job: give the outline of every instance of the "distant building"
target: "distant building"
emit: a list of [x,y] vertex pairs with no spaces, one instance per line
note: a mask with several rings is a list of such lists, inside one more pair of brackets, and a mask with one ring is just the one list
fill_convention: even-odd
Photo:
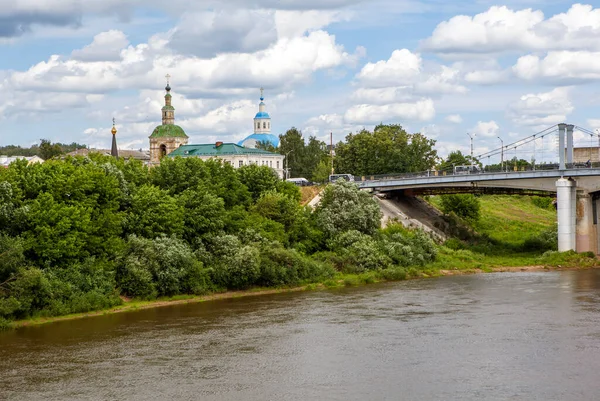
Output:
[[150,164],[158,164],[162,158],[169,154],[179,147],[188,143],[188,137],[182,128],[175,124],[174,108],[171,101],[172,97],[170,93],[171,89],[169,82],[170,75],[167,75],[167,84],[165,88],[166,92],[165,99],[165,105],[162,109],[162,125],[157,126],[153,131],[149,138],[150,142]]
[[284,178],[283,162],[284,156],[279,154],[260,149],[253,148],[249,148],[232,143],[217,142],[214,144],[182,145],[167,156],[172,157],[197,157],[206,160],[216,158],[220,159],[236,168],[251,164],[270,167],[274,169],[280,178]]
[[600,147],[579,147],[577,148],[573,148],[573,163],[585,163],[589,161],[592,163],[596,163],[600,162]]
[[165,100],[165,105],[162,109],[163,124],[156,127],[150,137],[150,164],[158,164],[163,157],[196,157],[203,160],[218,159],[237,168],[251,164],[270,167],[274,169],[280,178],[284,177],[283,161],[285,156],[276,153],[256,148],[257,141],[268,140],[271,144],[278,145],[278,138],[270,134],[270,116],[265,110],[264,99],[262,89],[259,107],[259,111],[254,118],[254,137],[248,143],[249,137],[244,140],[249,146],[232,143],[225,143],[218,141],[212,144],[188,144],[188,137],[182,128],[174,124],[174,109],[171,103],[170,87],[167,81]]
[[37,156],[8,156],[0,155],[0,167],[2,167],[6,168],[13,162],[19,160],[27,160],[29,165],[37,163],[43,163],[44,161],[43,159]]
[[[150,158],[149,152],[141,149],[137,150],[127,150],[120,149],[118,152],[119,157],[126,159],[132,158],[138,160],[145,162],[149,162]],[[86,149],[78,149],[74,151],[68,153],[64,156],[87,156],[91,153],[99,153],[106,156],[113,156],[112,149],[84,148]]]

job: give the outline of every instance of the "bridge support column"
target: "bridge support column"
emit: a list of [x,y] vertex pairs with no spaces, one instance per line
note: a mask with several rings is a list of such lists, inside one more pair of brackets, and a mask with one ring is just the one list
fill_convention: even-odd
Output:
[[574,162],[573,157],[573,135],[574,125],[570,124],[569,124],[567,125],[566,126],[566,144],[567,148],[566,155],[566,163],[571,165],[570,168],[572,168],[572,163]]
[[576,185],[575,181],[563,178],[556,180],[557,198],[557,209],[558,231],[558,250],[562,252],[576,249]]
[[566,124],[562,123],[558,125],[558,130],[559,144],[558,148],[559,154],[559,170],[564,170],[565,168],[565,136]]
[[576,218],[576,252],[586,252],[590,251],[596,254],[598,253],[598,247],[597,232],[595,222],[597,222],[597,216],[594,216],[596,209],[592,203],[598,200],[593,200],[590,194],[585,193],[581,193],[577,195]]

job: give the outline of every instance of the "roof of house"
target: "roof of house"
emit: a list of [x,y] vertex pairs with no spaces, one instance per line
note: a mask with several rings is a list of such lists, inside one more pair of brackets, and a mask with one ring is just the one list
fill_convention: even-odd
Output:
[[169,124],[164,124],[156,127],[150,137],[154,138],[161,137],[179,137],[188,138],[183,129],[177,125]]
[[214,157],[234,155],[262,155],[281,156],[277,153],[271,152],[262,149],[248,148],[232,143],[221,143],[217,142],[216,144],[202,144],[182,145],[167,156],[171,157],[182,156],[182,157],[203,156],[209,156]]
[[40,163],[44,162],[44,160],[37,156],[8,156],[0,155],[0,167],[7,167],[14,161],[23,159],[28,161],[30,163]]

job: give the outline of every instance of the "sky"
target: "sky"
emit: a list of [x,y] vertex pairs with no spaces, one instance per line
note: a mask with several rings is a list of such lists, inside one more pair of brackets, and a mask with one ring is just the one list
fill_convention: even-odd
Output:
[[[265,102],[272,119],[273,134],[281,134],[292,126],[328,142],[330,131],[336,143],[348,134],[383,123],[401,124],[410,133],[420,132],[435,140],[440,156],[457,149],[468,153],[471,134],[476,155],[499,146],[501,137],[506,143],[530,135],[563,121],[593,130],[600,129],[600,7],[556,0],[305,0],[35,0],[0,0],[0,146],[11,144],[30,146],[42,138],[65,143],[76,142],[99,148],[110,148],[112,119],[116,119],[120,149],[149,148],[148,137],[160,122],[166,74],[170,75],[176,121],[190,137],[190,143],[237,142],[253,132],[253,118],[258,109],[259,87],[265,88]],[[539,153],[556,146],[553,140],[536,144]],[[584,147],[591,138],[579,133],[575,139]]]

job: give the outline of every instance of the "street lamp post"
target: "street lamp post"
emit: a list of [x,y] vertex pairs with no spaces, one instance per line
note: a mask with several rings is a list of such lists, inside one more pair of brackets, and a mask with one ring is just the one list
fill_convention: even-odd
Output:
[[501,171],[505,170],[504,169],[504,156],[503,152],[504,148],[503,141],[499,136],[497,137],[501,142]]
[[470,150],[471,164],[472,166],[474,162],[473,155],[473,136],[469,133],[467,133],[470,139]]
[[286,174],[286,179],[289,179],[289,169],[288,156],[292,151],[293,153],[293,149],[286,153],[285,162],[286,166],[285,170]]

